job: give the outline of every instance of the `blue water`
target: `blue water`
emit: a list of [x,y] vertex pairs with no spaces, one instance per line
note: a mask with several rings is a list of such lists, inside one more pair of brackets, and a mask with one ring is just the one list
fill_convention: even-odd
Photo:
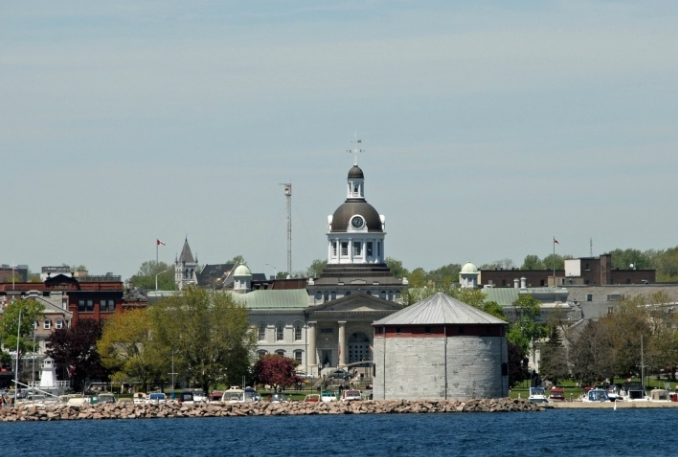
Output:
[[0,423],[0,450],[2,456],[47,456],[51,457],[104,456],[127,457],[202,456],[327,455],[352,456],[518,456],[523,457],[548,455],[573,457],[584,456],[678,456],[678,441],[676,429],[678,422],[678,409],[662,410],[551,410],[539,413],[475,413],[453,414],[261,417],[47,422],[34,423]]

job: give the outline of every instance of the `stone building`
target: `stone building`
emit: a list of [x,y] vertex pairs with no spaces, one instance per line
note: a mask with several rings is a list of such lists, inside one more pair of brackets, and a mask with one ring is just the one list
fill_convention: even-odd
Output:
[[506,335],[508,323],[442,293],[438,293],[374,323],[374,361],[375,367],[373,391],[375,400],[422,399],[434,400],[447,399],[473,399],[506,397],[508,393],[508,356]]

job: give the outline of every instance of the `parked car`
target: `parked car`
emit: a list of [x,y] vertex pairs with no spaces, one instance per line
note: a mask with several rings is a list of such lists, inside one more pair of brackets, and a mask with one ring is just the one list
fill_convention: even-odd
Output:
[[99,394],[97,397],[97,404],[103,404],[116,403],[117,401],[116,397],[112,394]]
[[341,399],[342,402],[355,401],[359,401],[362,399],[360,390],[351,389],[347,389],[342,392]]
[[309,394],[304,398],[304,402],[307,402],[318,403],[322,400],[319,399],[321,398],[320,394]]
[[296,376],[303,379],[313,379],[313,376],[309,374],[308,375],[305,371],[299,370],[295,372]]
[[133,402],[136,406],[137,405],[148,403],[148,395],[145,393],[139,392],[137,392],[133,394]]
[[337,369],[329,374],[328,377],[331,379],[337,379],[348,380],[352,378],[352,374],[342,369]]
[[335,393],[331,391],[322,391],[320,395],[320,398],[322,402],[333,402],[337,401],[337,398]]

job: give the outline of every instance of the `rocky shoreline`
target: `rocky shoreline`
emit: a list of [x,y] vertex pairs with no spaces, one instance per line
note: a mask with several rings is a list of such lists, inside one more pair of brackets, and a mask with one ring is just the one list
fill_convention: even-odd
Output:
[[214,417],[265,416],[329,415],[344,414],[406,414],[439,413],[494,412],[524,412],[545,410],[541,406],[517,399],[502,398],[500,399],[472,400],[413,401],[369,401],[318,403],[293,402],[287,403],[257,403],[235,404],[206,403],[193,405],[170,403],[160,405],[121,403],[97,405],[76,406],[58,405],[51,406],[21,405],[0,409],[0,422],[83,420],[105,420],[138,419]]

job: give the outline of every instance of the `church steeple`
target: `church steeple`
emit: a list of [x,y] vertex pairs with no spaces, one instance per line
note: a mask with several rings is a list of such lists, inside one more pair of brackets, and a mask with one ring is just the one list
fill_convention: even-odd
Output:
[[182,251],[179,257],[175,262],[175,282],[180,290],[186,286],[192,284],[197,284],[197,262],[194,258],[186,236]]

